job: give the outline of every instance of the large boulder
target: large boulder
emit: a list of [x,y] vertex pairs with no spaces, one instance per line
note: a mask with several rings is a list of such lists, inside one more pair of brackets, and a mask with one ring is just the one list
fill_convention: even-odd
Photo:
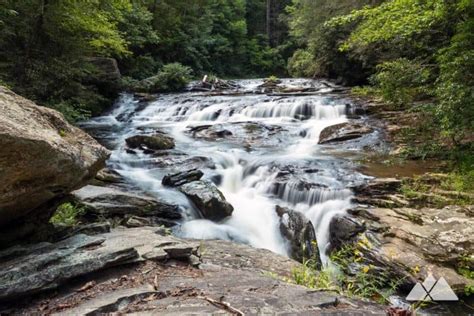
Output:
[[290,251],[290,257],[300,262],[304,262],[306,260],[315,260],[315,264],[319,269],[322,266],[316,239],[315,231],[312,223],[301,213],[284,207],[276,206],[276,212],[280,219],[280,226],[279,226],[282,236],[288,240]]
[[187,196],[194,204],[204,218],[216,221],[221,220],[231,215],[233,211],[233,206],[227,202],[224,196],[213,183],[203,180],[183,184],[178,189]]
[[159,150],[166,150],[175,148],[175,143],[173,139],[165,134],[158,133],[153,135],[137,135],[126,139],[126,143],[128,147],[134,149],[138,148],[142,149]]
[[55,198],[66,194],[82,186],[89,180],[93,178],[97,172],[105,166],[105,162],[109,155],[108,151],[87,134],[79,129],[67,123],[62,115],[54,110],[39,106],[3,87],[0,87],[0,149],[0,227],[29,213],[34,213],[42,205]]
[[363,124],[346,122],[344,123],[333,125],[325,128],[321,131],[319,139],[319,144],[325,144],[338,142],[350,140],[359,138],[365,135],[373,132],[373,129]]

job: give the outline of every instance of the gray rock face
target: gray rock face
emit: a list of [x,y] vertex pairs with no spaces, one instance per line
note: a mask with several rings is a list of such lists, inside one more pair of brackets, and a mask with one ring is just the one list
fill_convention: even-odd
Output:
[[[88,214],[94,214],[109,218],[116,216],[124,217],[126,215],[169,220],[174,221],[180,220],[182,216],[178,206],[165,203],[150,197],[126,192],[118,189],[88,185],[76,191],[72,192],[73,198],[88,209]],[[153,221],[146,223],[150,225]]]
[[4,225],[29,213],[34,214],[40,205],[80,187],[95,176],[97,172],[105,166],[105,160],[109,157],[109,152],[88,135],[79,129],[67,123],[62,115],[54,110],[38,106],[32,102],[17,95],[4,87],[0,87],[0,154],[0,226]]
[[197,181],[201,179],[203,175],[202,171],[196,169],[192,169],[192,170],[185,171],[174,174],[167,175],[163,178],[162,183],[163,185],[176,187],[190,182]]
[[280,219],[280,231],[283,237],[284,237],[288,240],[290,247],[290,256],[294,259],[300,262],[311,259],[316,260],[316,265],[320,268],[322,265],[316,240],[316,236],[313,225],[303,214],[287,208],[276,206],[276,211]]
[[[94,237],[79,235],[55,244],[44,243],[21,248],[16,247],[0,253],[0,298],[13,302],[12,298],[26,295],[55,287],[66,282],[68,286],[62,287],[57,293],[49,294],[36,299],[18,300],[13,309],[6,310],[7,314],[33,314],[41,311],[48,314],[73,315],[93,315],[118,312],[159,315],[230,313],[223,303],[246,314],[280,314],[319,313],[323,311],[334,311],[350,313],[357,311],[369,315],[383,312],[384,307],[357,301],[351,301],[333,292],[315,291],[281,280],[280,277],[289,277],[293,268],[302,266],[297,262],[269,251],[224,241],[208,241],[196,242],[163,235],[156,228],[143,227],[130,229],[118,228],[109,233]],[[69,278],[92,272],[102,268],[100,277],[90,275],[75,281],[67,282]],[[198,255],[202,262],[198,270],[193,266]],[[167,259],[177,259],[181,261],[165,263]],[[117,268],[111,268],[110,265],[125,264]],[[204,247],[205,251],[199,254],[199,247]]]
[[140,148],[140,149],[159,150],[167,150],[172,149],[176,146],[174,140],[170,137],[164,134],[159,133],[152,135],[137,135],[126,139],[126,142],[129,148],[135,149]]
[[12,299],[26,294],[30,295],[45,290],[54,288],[65,281],[72,278],[139,257],[137,251],[132,248],[102,248],[101,246],[106,240],[102,237],[92,237],[84,235],[77,235],[55,244],[44,243],[26,247],[13,247],[0,253],[1,264],[0,275],[0,300]]
[[229,203],[228,203],[223,195],[214,184],[208,181],[201,180],[187,183],[179,187],[179,190],[187,196],[191,200],[201,213],[204,218],[216,221],[221,220],[231,215],[233,211],[233,206]]
[[373,132],[373,129],[367,126],[357,123],[342,123],[327,127],[321,131],[319,140],[319,144],[324,144],[345,141],[359,138],[365,135]]

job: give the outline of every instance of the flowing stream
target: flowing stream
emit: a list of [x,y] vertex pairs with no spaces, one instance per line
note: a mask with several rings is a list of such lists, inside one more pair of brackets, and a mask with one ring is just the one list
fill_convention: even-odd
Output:
[[[287,254],[287,246],[279,231],[279,219],[275,211],[276,205],[289,207],[306,215],[314,225],[323,261],[327,260],[323,253],[328,244],[328,229],[330,221],[335,215],[343,213],[351,207],[352,192],[347,187],[355,182],[362,181],[364,176],[354,171],[353,157],[364,143],[360,141],[348,144],[318,145],[320,133],[325,127],[348,121],[353,108],[350,100],[341,95],[330,92],[334,89],[320,81],[296,79],[286,79],[282,83],[288,87],[304,87],[319,91],[319,94],[279,95],[257,93],[262,80],[243,80],[237,81],[241,88],[234,94],[220,95],[203,92],[190,92],[175,94],[164,94],[149,102],[140,102],[128,94],[123,94],[110,114],[87,121],[84,126],[113,151],[108,166],[118,171],[135,187],[157,197],[181,206],[185,219],[175,230],[175,234],[186,237],[201,239],[224,239],[249,244],[255,247],[268,249],[281,254]],[[215,182],[234,208],[232,216],[218,223],[202,219],[185,197],[176,190],[161,186],[161,180],[165,174],[196,168],[203,171],[206,178]],[[162,155],[127,150],[125,143],[126,138],[134,135],[152,133],[157,131],[164,132],[175,138],[176,148]]]

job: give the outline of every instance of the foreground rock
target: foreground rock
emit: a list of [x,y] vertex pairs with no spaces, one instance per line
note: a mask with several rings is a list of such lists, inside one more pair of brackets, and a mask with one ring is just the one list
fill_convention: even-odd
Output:
[[172,138],[164,134],[159,134],[152,135],[137,135],[126,139],[126,142],[129,148],[135,149],[139,148],[139,149],[162,150],[166,150],[175,148],[175,143]]
[[373,129],[365,125],[357,123],[348,123],[344,123],[338,124],[324,128],[320,133],[319,144],[325,144],[344,141],[360,138],[365,135],[373,132]]
[[[0,276],[0,300],[11,299],[25,295],[30,295],[45,290],[54,288],[69,279],[129,260],[137,258],[138,254],[136,250],[132,248],[101,247],[106,239],[99,237],[90,237],[86,235],[77,235],[56,244],[43,243],[29,247],[14,247],[0,253],[0,257],[2,260]],[[87,250],[88,247],[94,250]]]
[[474,206],[464,206],[426,207],[415,209],[400,198],[398,192],[402,182],[395,179],[377,179],[366,185],[355,189],[356,200],[368,205],[349,210],[350,217],[340,217],[333,219],[330,229],[332,247],[350,244],[354,244],[361,255],[360,265],[371,265],[382,271],[390,271],[393,280],[402,280],[402,286],[404,290],[409,291],[417,281],[422,281],[431,273],[437,278],[444,277],[451,287],[459,294],[463,294],[465,289],[474,286],[474,281],[463,275],[461,271],[472,271],[474,259],[474,241],[472,237],[474,233]]
[[[315,291],[283,281],[278,278],[290,275],[292,269],[300,265],[296,262],[268,251],[222,241],[203,241],[198,243],[156,233],[156,229],[145,227],[133,229],[120,229],[95,237],[80,235],[56,244],[42,244],[26,248],[0,253],[1,258],[9,257],[0,264],[0,289],[0,298],[9,300],[10,306],[0,307],[0,312],[10,314],[31,314],[35,313],[69,315],[124,313],[135,313],[155,315],[198,314],[248,314],[351,313],[358,312],[367,315],[385,314],[382,306],[347,299],[333,292]],[[40,296],[23,300],[13,298],[54,287],[67,281],[67,286],[62,287],[55,293],[45,293]],[[199,253],[201,245],[206,249],[199,259],[201,263],[198,269],[187,263],[188,257]],[[94,271],[104,262],[109,262],[101,272],[70,280],[71,276]],[[167,257],[161,259],[154,255],[150,260],[144,259],[164,248]],[[50,266],[40,265],[39,260],[46,260]],[[22,273],[13,264],[23,267]],[[91,257],[102,259],[90,262]],[[41,278],[42,273],[49,278]],[[121,267],[110,267],[117,264]]]
[[313,225],[302,213],[294,211],[290,209],[276,206],[276,212],[280,219],[280,231],[283,237],[288,240],[290,248],[290,257],[300,262],[304,262],[306,260],[313,260],[318,270],[322,265],[316,240],[316,236]]
[[77,202],[87,208],[87,214],[109,219],[116,217],[123,219],[127,222],[131,220],[135,219],[134,223],[127,226],[136,226],[137,220],[141,217],[147,218],[141,224],[145,226],[164,224],[170,226],[181,219],[182,217],[179,207],[175,205],[168,204],[150,197],[127,192],[113,188],[88,185],[79,190],[73,192],[72,195]]
[[212,182],[201,180],[187,183],[179,187],[179,190],[187,196],[194,204],[200,212],[203,217],[214,221],[218,221],[232,215],[233,210],[233,206],[227,202],[224,196]]
[[32,102],[17,95],[4,87],[0,87],[0,149],[0,227],[28,214],[29,218],[40,211],[40,206],[53,199],[64,195],[80,187],[95,176],[97,172],[105,166],[105,161],[109,155],[108,151],[97,143],[94,139],[79,129],[67,123],[61,114],[51,109],[37,106]]

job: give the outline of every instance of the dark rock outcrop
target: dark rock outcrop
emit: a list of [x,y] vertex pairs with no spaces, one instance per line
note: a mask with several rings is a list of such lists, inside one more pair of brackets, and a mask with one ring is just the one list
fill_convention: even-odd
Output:
[[315,261],[316,267],[321,268],[322,265],[316,240],[316,236],[313,225],[302,213],[286,208],[276,206],[276,212],[280,218],[280,231],[283,237],[288,240],[290,247],[290,257],[300,262],[311,259]]
[[28,214],[29,217],[41,211],[46,211],[41,206],[50,201],[84,185],[88,181],[93,178],[97,172],[105,166],[105,160],[109,157],[109,152],[88,135],[79,129],[67,123],[63,116],[54,110],[38,106],[32,102],[19,96],[7,89],[0,87],[0,154],[0,226],[7,224],[13,220],[23,217]]
[[179,190],[187,196],[194,204],[204,218],[216,221],[221,220],[231,215],[233,211],[232,204],[228,203],[223,195],[213,183],[205,180],[200,180],[187,183],[179,187]]
[[202,171],[196,169],[192,169],[192,170],[185,171],[174,174],[166,175],[162,180],[162,184],[166,186],[170,186],[175,187],[180,186],[187,183],[200,180],[201,179],[203,175]]
[[320,134],[319,140],[319,144],[325,144],[344,141],[355,139],[359,138],[365,135],[373,132],[373,129],[365,125],[357,123],[349,123],[347,122],[327,127],[322,130]]
[[127,147],[134,149],[141,148],[139,149],[160,150],[166,150],[175,148],[175,143],[173,139],[165,134],[158,133],[153,135],[137,135],[126,139]]
[[331,249],[339,249],[343,245],[354,238],[360,233],[365,231],[364,225],[347,216],[336,216],[331,220],[329,229],[330,233],[329,237],[330,245]]
[[87,214],[99,216],[107,218],[112,218],[116,216],[127,220],[130,216],[136,216],[149,218],[149,222],[146,222],[146,225],[157,224],[162,222],[168,225],[170,221],[179,221],[182,217],[181,213],[178,206],[162,202],[150,197],[127,192],[118,189],[88,185],[82,189],[72,192],[72,195],[78,204],[84,205],[87,209]]

